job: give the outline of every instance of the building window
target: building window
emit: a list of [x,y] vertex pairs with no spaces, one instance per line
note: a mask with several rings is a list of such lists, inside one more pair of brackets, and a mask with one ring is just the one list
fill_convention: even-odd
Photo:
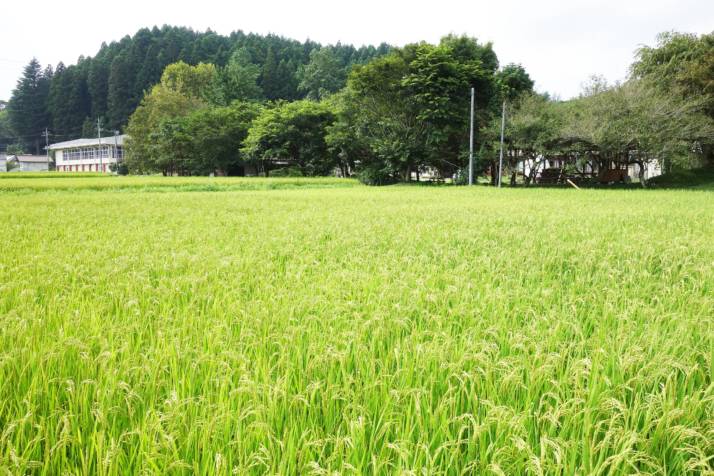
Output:
[[64,160],[71,161],[80,159],[80,153],[79,149],[73,148],[71,149],[67,149],[63,151],[63,156]]

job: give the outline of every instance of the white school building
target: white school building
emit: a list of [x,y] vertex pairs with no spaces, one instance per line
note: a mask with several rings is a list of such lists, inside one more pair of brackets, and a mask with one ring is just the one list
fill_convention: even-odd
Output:
[[47,148],[54,153],[56,170],[62,172],[111,172],[114,164],[122,161],[124,156],[123,149],[125,135],[120,135],[108,137],[89,139],[80,139],[52,144]]

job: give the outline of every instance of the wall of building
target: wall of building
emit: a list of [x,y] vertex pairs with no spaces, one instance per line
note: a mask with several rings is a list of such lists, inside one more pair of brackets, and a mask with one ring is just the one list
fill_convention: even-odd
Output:
[[55,160],[57,171],[64,172],[111,172],[111,165],[117,163],[117,158],[113,156],[113,147],[109,147],[109,151],[100,159],[99,157],[89,158],[74,158],[68,159],[64,149],[55,151]]
[[22,172],[37,172],[48,171],[48,163],[28,162],[20,162],[18,170]]

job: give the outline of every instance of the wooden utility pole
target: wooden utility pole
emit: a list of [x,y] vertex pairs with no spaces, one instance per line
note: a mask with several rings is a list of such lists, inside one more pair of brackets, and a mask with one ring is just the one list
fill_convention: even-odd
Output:
[[501,186],[502,177],[503,157],[504,136],[505,122],[505,112],[506,102],[504,99],[502,107],[502,119],[500,141],[500,154],[499,158],[498,179],[498,188],[502,187]]
[[48,165],[49,163],[49,141],[48,143],[49,132],[47,126],[44,130],[45,131],[41,134],[44,136],[46,145],[45,147],[46,151],[46,156],[48,160]]
[[99,145],[98,149],[99,157],[99,169],[102,173],[103,171],[102,154],[101,145],[102,147],[101,140],[101,118],[97,118],[98,143]]
[[470,121],[470,135],[469,158],[469,171],[468,184],[473,186],[473,172],[474,166],[473,159],[474,137],[474,114],[475,92],[475,88],[471,87],[471,98]]

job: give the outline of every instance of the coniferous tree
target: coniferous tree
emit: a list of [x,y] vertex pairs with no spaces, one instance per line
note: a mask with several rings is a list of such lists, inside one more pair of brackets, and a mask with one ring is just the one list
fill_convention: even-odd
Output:
[[132,97],[131,70],[126,56],[123,52],[112,61],[109,75],[108,94],[108,107],[107,116],[109,128],[120,128],[124,123],[134,109],[130,102]]
[[298,91],[298,80],[296,76],[298,67],[296,65],[292,60],[288,61],[282,58],[278,66],[278,76],[280,79],[278,92],[278,96],[282,99],[291,100],[295,100],[302,97]]
[[108,90],[109,68],[109,63],[104,52],[105,44],[102,51],[101,49],[100,54],[91,61],[88,68],[88,78],[87,82],[91,103],[91,115],[94,117],[102,117],[106,115],[108,102]]
[[47,108],[52,71],[49,67],[43,71],[37,59],[33,58],[24,69],[22,77],[18,81],[8,105],[8,114],[11,125],[18,137],[19,141],[26,149],[31,150],[36,154],[40,154],[40,135],[43,129],[49,126],[50,118]]
[[300,81],[298,88],[300,92],[305,93],[307,98],[317,100],[335,92],[344,87],[346,80],[346,72],[333,48],[323,48],[314,50],[310,53],[310,61],[307,65],[301,66],[298,72],[298,77]]
[[280,98],[279,89],[279,81],[278,61],[272,47],[268,47],[265,62],[263,66],[261,78],[261,86],[266,98],[270,100],[274,100]]
[[259,99],[263,94],[261,89],[257,82],[260,75],[260,67],[253,63],[251,60],[250,54],[246,48],[242,48],[234,52],[226,66],[220,73],[221,90],[223,102],[227,104],[234,100],[252,100]]
[[[257,83],[264,91],[264,97],[271,100],[294,100],[306,96],[297,89],[299,82],[296,77],[299,67],[309,62],[311,52],[322,46],[312,41],[301,42],[274,35],[247,34],[239,31],[227,36],[219,35],[211,31],[197,32],[187,28],[166,26],[160,28],[142,29],[132,36],[126,36],[119,41],[102,44],[95,57],[81,59],[82,66],[70,74],[65,71],[54,80],[64,84],[53,87],[68,93],[71,89],[76,97],[67,101],[64,119],[52,111],[58,105],[46,103],[45,107],[53,112],[52,118],[32,124],[33,134],[51,123],[63,122],[62,127],[65,131],[77,129],[87,116],[105,118],[107,127],[119,127],[126,125],[129,116],[136,108],[146,92],[158,81],[165,67],[180,60],[188,64],[213,63],[220,69],[229,63],[231,52],[244,49],[249,53],[250,61],[261,71]],[[333,48],[343,75],[355,64],[365,63],[390,49],[385,45],[383,50],[373,47],[364,47],[357,49],[350,45],[337,44]],[[68,82],[75,84],[70,89]]]
[[83,119],[90,114],[90,99],[85,76],[82,65],[65,68],[64,63],[59,63],[54,75],[49,94],[48,105],[51,118],[51,128],[55,138],[62,140],[76,138],[82,130]]

